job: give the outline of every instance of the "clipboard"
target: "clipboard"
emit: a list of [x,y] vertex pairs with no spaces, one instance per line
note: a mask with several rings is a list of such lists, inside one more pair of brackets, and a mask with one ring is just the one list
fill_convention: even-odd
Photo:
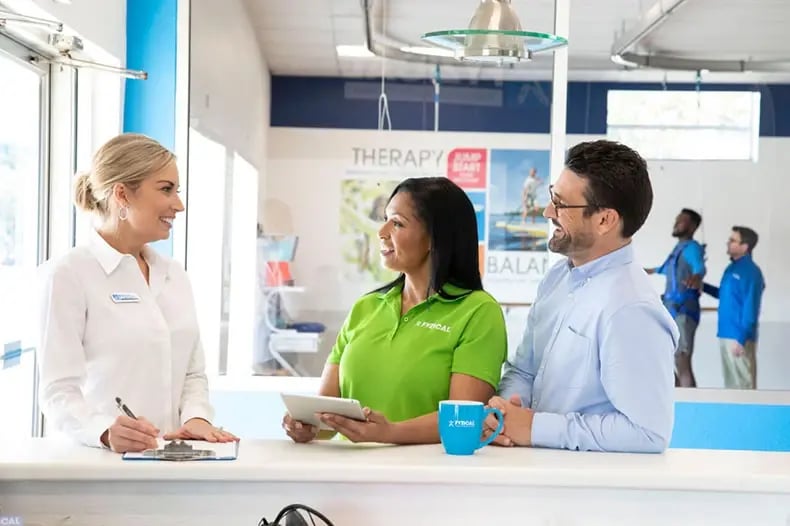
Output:
[[222,461],[236,460],[238,457],[239,441],[224,443],[217,443],[194,440],[178,440],[166,441],[158,438],[158,447],[154,449],[148,449],[141,452],[127,452],[122,455],[122,460],[163,461],[172,461],[176,462],[189,461],[205,461],[209,460]]

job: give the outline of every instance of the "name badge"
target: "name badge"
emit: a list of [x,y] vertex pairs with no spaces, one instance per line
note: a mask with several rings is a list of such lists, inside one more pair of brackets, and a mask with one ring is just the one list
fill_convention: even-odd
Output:
[[111,296],[112,301],[117,304],[122,303],[139,303],[141,300],[138,294],[132,293],[112,293]]

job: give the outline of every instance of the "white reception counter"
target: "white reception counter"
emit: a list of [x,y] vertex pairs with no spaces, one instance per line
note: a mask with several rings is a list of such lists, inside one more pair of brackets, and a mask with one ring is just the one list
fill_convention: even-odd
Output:
[[16,444],[4,444],[0,453],[0,516],[20,516],[25,526],[95,526],[104,525],[255,526],[263,515],[270,520],[288,503],[305,503],[326,514],[338,526],[369,526],[509,524],[550,526],[679,525],[790,525],[790,454],[776,453],[687,450],[672,450],[662,455],[611,454],[487,447],[472,457],[450,457],[438,446],[402,446],[354,445],[338,441],[300,445],[285,441],[242,441],[237,461],[176,463],[121,460],[116,453],[82,447],[57,439],[33,439]]

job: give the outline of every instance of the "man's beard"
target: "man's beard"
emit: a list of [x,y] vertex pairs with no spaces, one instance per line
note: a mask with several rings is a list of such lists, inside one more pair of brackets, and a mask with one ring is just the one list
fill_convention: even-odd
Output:
[[562,233],[562,237],[556,237],[556,231],[549,240],[548,244],[549,250],[566,256],[584,249],[590,248],[593,244],[592,236],[588,233],[578,233],[573,237],[569,231],[560,226],[556,221],[551,220],[555,227],[561,229]]

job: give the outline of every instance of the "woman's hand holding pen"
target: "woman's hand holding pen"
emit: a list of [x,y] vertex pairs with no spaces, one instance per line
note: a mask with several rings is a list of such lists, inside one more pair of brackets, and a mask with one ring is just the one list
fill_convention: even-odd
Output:
[[114,451],[119,453],[130,452],[138,452],[157,447],[157,437],[160,431],[153,424],[144,418],[140,417],[136,419],[125,415],[122,415],[117,417],[113,425],[105,431],[101,438],[102,443]]
[[214,427],[211,423],[201,418],[192,418],[183,424],[178,430],[165,434],[163,438],[166,440],[180,439],[185,440],[202,440],[210,442],[231,442],[240,440],[230,432],[225,431],[221,428]]

